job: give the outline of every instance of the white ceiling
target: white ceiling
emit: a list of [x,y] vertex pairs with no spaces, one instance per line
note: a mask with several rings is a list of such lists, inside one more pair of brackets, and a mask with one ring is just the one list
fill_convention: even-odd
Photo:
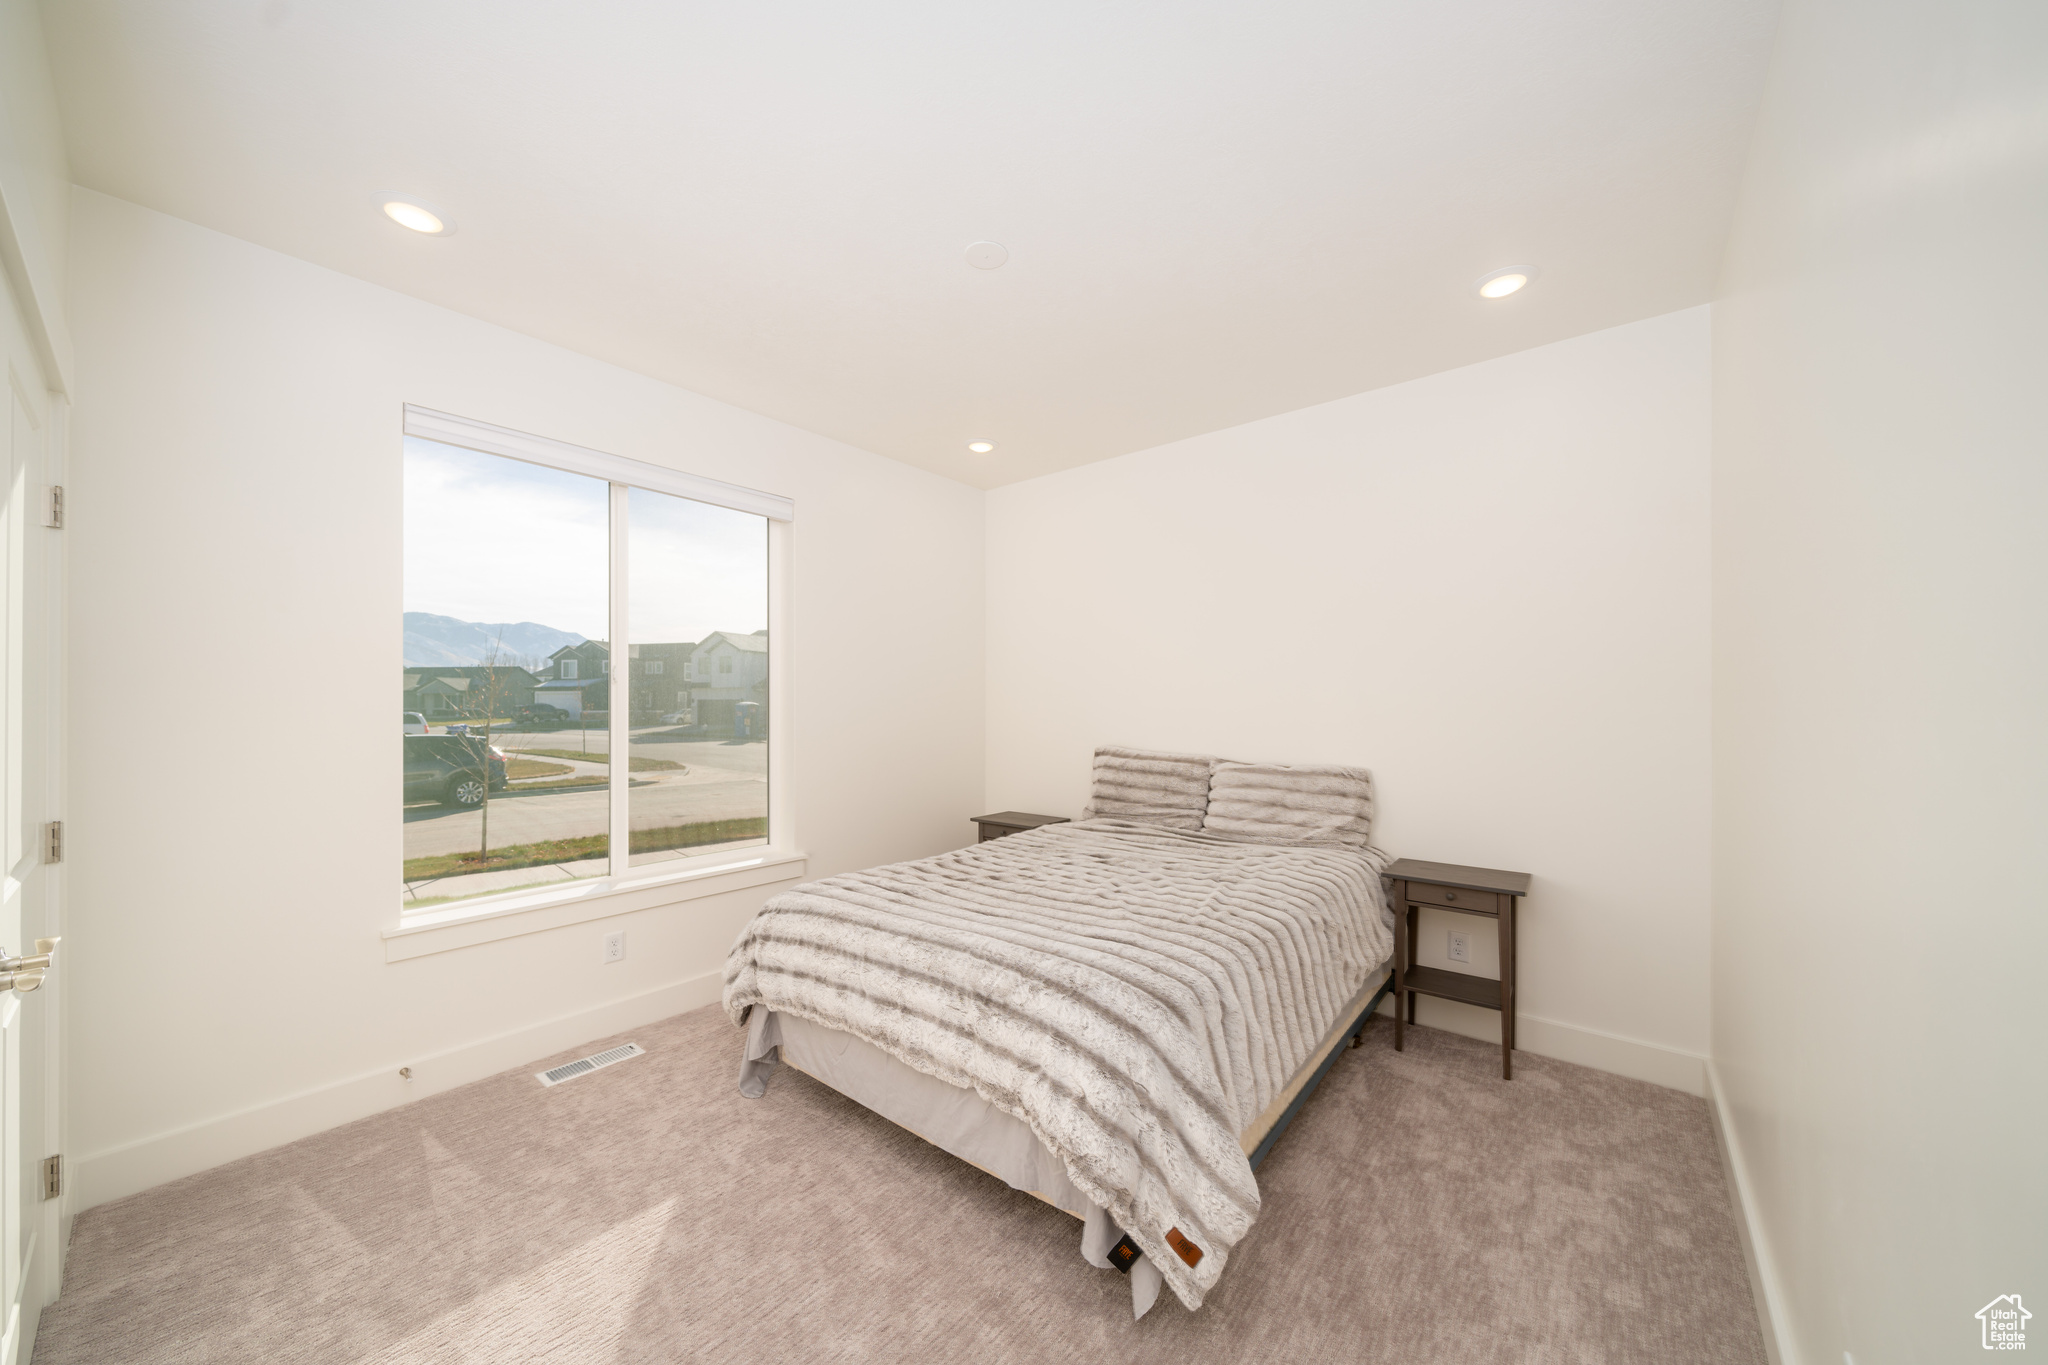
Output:
[[[1708,300],[1775,27],[1777,0],[1389,0],[958,4],[958,0],[711,4],[489,0],[60,0],[44,8],[77,182],[981,486],[997,486]],[[396,228],[376,207],[388,191],[440,205],[460,230],[437,240]],[[1471,287],[1482,273],[1525,262],[1542,273],[1520,296],[1488,304]],[[977,239],[1008,246],[1008,265],[979,271],[962,254]],[[964,451],[977,436],[1000,444],[990,457]]]

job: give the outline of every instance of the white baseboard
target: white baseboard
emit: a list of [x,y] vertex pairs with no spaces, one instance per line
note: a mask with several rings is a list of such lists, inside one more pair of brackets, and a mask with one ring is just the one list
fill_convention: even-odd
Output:
[[1789,1325],[1785,1296],[1754,1200],[1753,1192],[1737,1135],[1726,1109],[1725,1096],[1711,1060],[1706,1067],[1709,1089],[1708,1099],[1724,1167],[1763,1339],[1771,1365],[1802,1365],[1802,1358],[1787,1329]]
[[414,1080],[399,1079],[396,1064],[231,1114],[80,1157],[75,1165],[76,1212],[302,1138],[544,1057],[587,1041],[644,1025],[715,1002],[721,997],[721,972],[715,970],[640,994],[568,1014],[414,1061]]
[[[1702,1056],[1517,1011],[1517,1049],[1705,1097],[1707,1093],[1706,1059]],[[1427,996],[1419,1001],[1417,1023],[1497,1044],[1500,1039],[1500,1016],[1496,1011]],[[1389,1016],[1394,1005],[1391,995],[1379,1011]]]

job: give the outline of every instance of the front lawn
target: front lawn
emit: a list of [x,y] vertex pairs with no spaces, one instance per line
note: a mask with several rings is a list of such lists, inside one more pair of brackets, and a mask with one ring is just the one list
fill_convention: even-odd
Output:
[[[427,856],[404,861],[402,878],[407,883],[452,875],[520,869],[606,856],[607,835],[599,834],[583,837],[503,846],[482,857],[475,853]],[[656,852],[767,837],[766,817],[745,817],[692,823],[630,832],[630,854]]]
[[[564,759],[608,764],[610,755],[606,752],[588,753],[562,749],[522,749],[507,751],[546,758]],[[636,756],[631,756],[629,763],[629,772],[670,771],[685,769],[686,765],[675,761]]]
[[544,762],[530,759],[508,757],[505,767],[507,780],[526,780],[570,773],[574,771],[570,765]]

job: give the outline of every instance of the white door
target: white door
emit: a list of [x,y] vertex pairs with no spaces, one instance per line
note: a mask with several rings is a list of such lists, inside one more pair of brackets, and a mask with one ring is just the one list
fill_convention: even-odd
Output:
[[[47,525],[50,488],[61,483],[63,404],[48,391],[11,290],[0,323],[4,344],[9,424],[3,461],[5,507],[0,509],[0,653],[0,714],[0,946],[10,958],[36,953],[36,940],[61,936],[61,875],[49,839],[60,796],[61,531]],[[45,1199],[44,1159],[61,1151],[57,1084],[58,1002],[63,989],[61,957],[33,993],[0,990],[0,1255],[0,1365],[27,1361],[39,1314],[59,1288],[65,1199]]]

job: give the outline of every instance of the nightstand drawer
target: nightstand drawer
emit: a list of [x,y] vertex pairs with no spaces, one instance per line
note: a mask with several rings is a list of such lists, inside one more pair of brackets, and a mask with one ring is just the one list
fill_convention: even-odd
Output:
[[1481,914],[1498,916],[1500,899],[1497,893],[1434,885],[1411,881],[1407,885],[1407,897],[1410,902]]

